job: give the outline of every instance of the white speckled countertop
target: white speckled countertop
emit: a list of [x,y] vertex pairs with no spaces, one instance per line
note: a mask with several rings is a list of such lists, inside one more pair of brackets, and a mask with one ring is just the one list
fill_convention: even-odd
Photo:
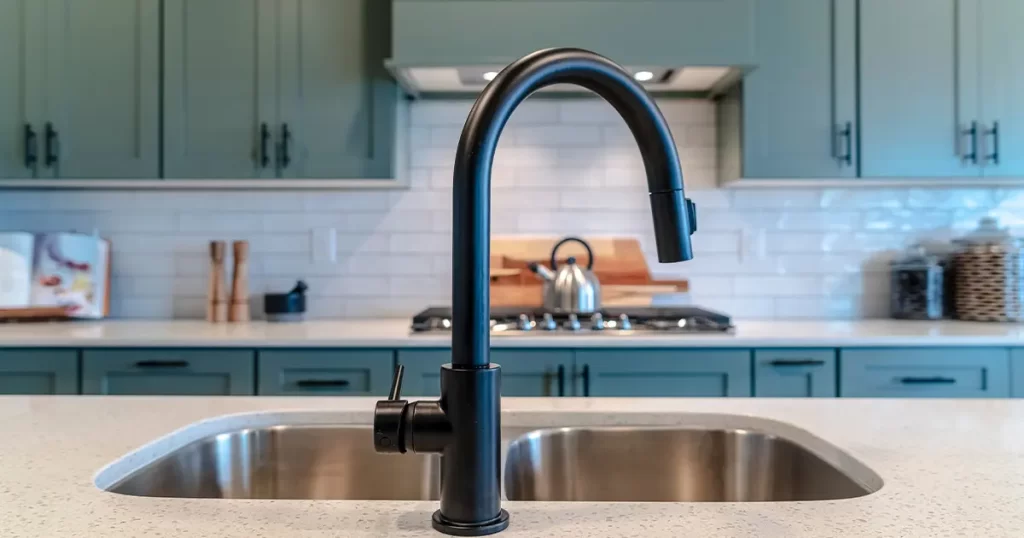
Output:
[[[444,334],[411,334],[408,319],[309,321],[295,324],[256,322],[240,324],[211,324],[204,321],[115,321],[0,325],[0,347],[381,347],[449,347],[451,338]],[[907,346],[1024,346],[1024,324],[980,323],[950,321],[928,322],[877,319],[856,321],[737,321],[733,334],[628,334],[609,332],[597,335],[531,333],[526,335],[492,336],[493,348],[610,347],[880,347]]]
[[[884,487],[865,497],[835,501],[768,503],[567,503],[505,502],[513,521],[503,537],[581,538],[622,537],[816,537],[1024,537],[1024,401],[993,400],[573,399],[511,399],[503,399],[505,426],[613,424],[688,424],[702,413],[730,414],[734,423],[771,419],[791,424],[841,448],[883,477]],[[175,499],[124,496],[101,491],[92,482],[100,468],[141,446],[196,421],[227,414],[247,413],[215,422],[221,430],[318,416],[321,422],[368,424],[374,399],[366,398],[231,398],[77,397],[0,397],[0,422],[5,426],[0,445],[0,534],[6,538],[149,538],[181,536],[192,538],[299,538],[438,537],[428,524],[436,501],[339,501]],[[166,441],[180,446],[200,434],[186,429]],[[139,453],[140,464],[172,448],[166,445]]]

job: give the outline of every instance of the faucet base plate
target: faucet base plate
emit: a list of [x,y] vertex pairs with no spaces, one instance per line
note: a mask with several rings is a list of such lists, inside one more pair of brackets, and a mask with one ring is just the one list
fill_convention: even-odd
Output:
[[434,529],[442,533],[455,536],[481,536],[490,535],[504,530],[508,527],[510,519],[507,510],[501,509],[498,517],[492,520],[476,524],[467,524],[450,521],[441,514],[440,510],[434,512],[432,518],[432,525]]

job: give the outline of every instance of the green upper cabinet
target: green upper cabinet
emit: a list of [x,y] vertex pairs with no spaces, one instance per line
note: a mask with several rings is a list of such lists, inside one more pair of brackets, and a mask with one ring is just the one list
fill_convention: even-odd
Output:
[[753,64],[755,44],[751,31],[754,7],[761,0],[394,0],[394,61],[395,66],[502,65],[537,50],[552,47],[579,47],[603,54],[623,65],[747,65]]
[[390,2],[377,0],[281,0],[280,5],[280,50],[278,107],[280,114],[277,136],[281,177],[306,178],[393,178],[395,123],[399,91],[383,65],[390,51]]
[[856,124],[855,0],[773,0],[757,2],[754,21],[757,40],[757,67],[744,78],[742,84],[742,165],[741,176],[747,178],[822,178],[857,177]]
[[390,3],[370,0],[166,0],[165,5],[165,178],[394,178],[396,111],[399,96],[396,84],[387,76],[383,63],[388,54]]
[[0,0],[0,178],[11,179],[33,178],[42,167],[39,159],[40,128],[43,103],[43,73],[41,68],[45,51],[44,28],[44,5],[37,0]]
[[982,125],[978,124],[977,35],[977,0],[860,0],[860,140],[861,176],[866,177],[948,177],[980,175]]
[[263,178],[275,176],[273,133],[276,129],[275,93],[277,29],[276,18],[280,3],[273,0],[164,0],[164,178]]
[[996,177],[1005,176],[1024,177],[1024,117],[1024,34],[1021,30],[1021,24],[1024,19],[1024,3],[1019,0],[978,0],[980,4],[980,50],[979,57],[981,88],[981,157],[985,176]]
[[46,97],[45,124],[41,126],[41,176],[64,178],[159,178],[159,47],[160,25],[159,0],[46,0]]

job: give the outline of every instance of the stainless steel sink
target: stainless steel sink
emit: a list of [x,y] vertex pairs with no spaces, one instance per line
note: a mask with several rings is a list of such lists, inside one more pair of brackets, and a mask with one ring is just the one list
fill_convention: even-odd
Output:
[[[708,415],[700,427],[582,427],[547,429],[506,428],[503,432],[505,459],[504,486],[507,499],[529,501],[777,501],[842,499],[865,495],[882,487],[879,476],[837,448],[797,428],[770,421],[755,422],[773,434],[741,428],[722,428],[737,418],[726,415]],[[270,426],[215,434],[170,450],[167,455],[133,471],[112,471],[135,467],[112,465],[96,479],[101,488],[119,494],[159,497],[250,499],[426,500],[439,498],[440,457],[408,454],[401,457],[374,453],[370,427],[323,425]],[[133,461],[130,454],[122,462]]]
[[255,499],[322,499],[415,500],[439,498],[439,457],[407,454],[403,457],[374,453],[370,427],[308,426],[279,426],[226,433],[199,440],[174,451],[108,487],[108,491],[129,495],[161,497]]
[[778,436],[741,429],[724,429],[634,428],[565,428],[534,431],[517,439],[509,445],[504,477],[506,495],[511,500],[550,501],[617,501],[650,502],[717,501],[723,502],[832,500],[864,496],[880,488],[883,481],[872,472],[844,454],[847,473],[843,472],[804,446]]

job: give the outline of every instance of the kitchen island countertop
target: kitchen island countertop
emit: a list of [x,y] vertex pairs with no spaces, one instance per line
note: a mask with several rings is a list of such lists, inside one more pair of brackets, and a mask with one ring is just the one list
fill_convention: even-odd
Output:
[[[442,348],[450,346],[450,336],[442,333],[412,334],[406,319],[376,319],[372,320],[328,320],[297,323],[265,323],[213,324],[202,321],[177,320],[171,321],[84,321],[60,323],[0,325],[0,347],[201,347],[295,348],[336,347]],[[773,321],[737,320],[732,334],[659,334],[643,333],[625,334],[608,331],[602,334],[529,333],[524,335],[493,336],[490,341],[493,348],[686,347],[847,347],[946,346],[1024,346],[1024,324],[983,323],[951,321],[910,321],[879,319],[850,321]]]
[[[839,447],[875,471],[885,483],[880,490],[867,496],[837,501],[762,503],[579,503],[505,502],[513,523],[500,537],[587,538],[618,537],[887,537],[1020,537],[1024,531],[1024,402],[1006,400],[911,400],[583,399],[513,399],[504,399],[503,424],[509,427],[600,424],[685,424],[697,413],[731,414],[734,420],[772,419],[794,425]],[[98,490],[93,479],[101,468],[131,451],[184,426],[211,417],[241,413],[225,420],[234,428],[287,421],[314,413],[337,424],[368,424],[374,398],[322,398],[0,397],[0,420],[6,428],[0,445],[0,524],[3,536],[23,538],[146,538],[178,536],[213,538],[440,537],[429,527],[429,517],[438,504],[432,501],[341,501],[180,499],[133,497]],[[142,465],[174,447],[166,445],[137,452],[133,463]],[[170,444],[187,444],[191,429],[172,435]]]

